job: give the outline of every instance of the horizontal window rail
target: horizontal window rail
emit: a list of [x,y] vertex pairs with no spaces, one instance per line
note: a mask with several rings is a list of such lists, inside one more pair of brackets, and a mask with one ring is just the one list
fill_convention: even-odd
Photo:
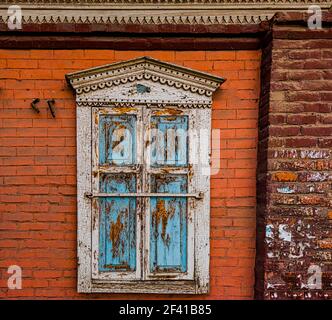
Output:
[[90,199],[94,198],[105,197],[179,197],[188,198],[203,199],[204,195],[202,192],[196,193],[96,193],[94,194],[89,192],[85,192],[84,196]]

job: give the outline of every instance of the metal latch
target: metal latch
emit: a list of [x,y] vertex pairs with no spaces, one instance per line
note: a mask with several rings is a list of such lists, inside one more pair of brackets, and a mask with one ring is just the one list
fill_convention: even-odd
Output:
[[204,195],[204,193],[202,192],[190,194],[191,193],[178,194],[180,193],[100,193],[92,194],[91,192],[87,192],[83,195],[87,198],[90,199],[101,197],[177,197],[188,198],[192,198],[199,199],[197,200],[203,199]]

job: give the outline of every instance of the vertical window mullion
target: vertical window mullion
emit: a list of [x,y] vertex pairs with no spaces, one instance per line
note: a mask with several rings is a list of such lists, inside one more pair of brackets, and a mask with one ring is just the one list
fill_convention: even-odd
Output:
[[[151,110],[143,106],[142,109],[143,126],[142,142],[143,140],[142,168],[142,172],[143,182],[142,191],[146,193],[150,193],[150,174],[148,169],[150,156],[149,152],[150,148],[150,136],[149,138],[150,130],[150,116]],[[149,214],[150,206],[150,197],[141,198],[143,202],[142,215],[142,225],[143,223],[142,232],[142,241],[143,245],[142,252],[142,274],[143,280],[146,280],[148,271],[149,263],[149,243],[148,245],[150,231],[148,226],[150,218]]]

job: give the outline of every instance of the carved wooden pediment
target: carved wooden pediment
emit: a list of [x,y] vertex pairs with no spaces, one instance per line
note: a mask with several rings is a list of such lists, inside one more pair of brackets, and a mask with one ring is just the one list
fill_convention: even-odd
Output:
[[186,68],[147,57],[142,57],[132,60],[106,65],[77,72],[66,75],[67,80],[76,92],[76,100],[78,105],[87,106],[101,106],[110,104],[114,105],[147,104],[169,105],[170,104],[187,107],[210,107],[212,94],[226,79],[205,73]]

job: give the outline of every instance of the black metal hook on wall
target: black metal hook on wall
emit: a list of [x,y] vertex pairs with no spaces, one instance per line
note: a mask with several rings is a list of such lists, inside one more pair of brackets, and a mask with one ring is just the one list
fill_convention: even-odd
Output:
[[[55,118],[56,115],[55,110],[55,101],[54,99],[51,99],[47,100],[48,107],[50,111],[53,118]],[[40,109],[37,106],[37,105],[40,101],[40,99],[39,98],[35,98],[31,103],[31,106],[33,110],[37,113],[40,113]]]
[[35,105],[40,102],[40,99],[39,98],[35,98],[31,103],[31,106],[33,110],[37,113],[40,113],[40,111],[38,107]]
[[49,99],[51,100],[47,100],[48,106],[50,111],[53,118],[55,118],[56,114],[55,116],[55,107],[54,109],[55,100],[53,99]]

